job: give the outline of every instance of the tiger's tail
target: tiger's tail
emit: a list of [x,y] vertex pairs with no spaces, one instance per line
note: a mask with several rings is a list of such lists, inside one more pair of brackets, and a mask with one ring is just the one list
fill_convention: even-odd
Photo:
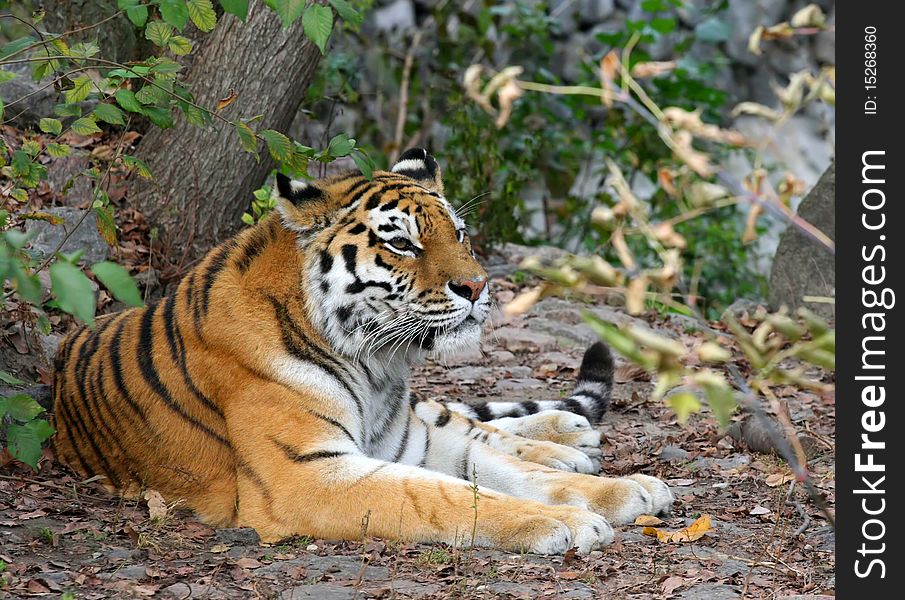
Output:
[[494,401],[471,404],[456,402],[444,403],[452,410],[482,421],[488,421],[505,417],[520,417],[550,410],[560,410],[572,412],[584,416],[593,424],[599,423],[609,406],[613,386],[614,370],[614,360],[608,347],[603,342],[596,342],[586,350],[579,371],[575,388],[569,396],[560,400],[525,401],[517,402]]

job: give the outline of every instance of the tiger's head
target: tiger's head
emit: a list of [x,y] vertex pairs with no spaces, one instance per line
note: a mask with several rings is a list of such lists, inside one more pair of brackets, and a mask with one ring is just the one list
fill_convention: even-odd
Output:
[[491,306],[487,274],[475,258],[465,224],[444,196],[440,170],[436,160],[423,149],[411,149],[404,153],[390,171],[376,171],[370,181],[358,173],[311,182],[294,181],[279,174],[277,180],[278,209],[284,226],[296,233],[305,268],[303,286],[309,318],[338,352],[353,357],[364,357],[391,362],[396,358],[410,362],[429,352],[443,357],[476,347]]

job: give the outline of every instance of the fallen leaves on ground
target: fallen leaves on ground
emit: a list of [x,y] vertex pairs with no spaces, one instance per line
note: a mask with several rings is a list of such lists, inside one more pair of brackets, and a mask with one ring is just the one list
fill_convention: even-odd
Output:
[[711,520],[709,515],[704,514],[688,527],[674,532],[667,532],[661,529],[654,527],[645,527],[642,532],[645,535],[655,537],[660,541],[664,543],[675,543],[692,542],[698,540],[711,530]]

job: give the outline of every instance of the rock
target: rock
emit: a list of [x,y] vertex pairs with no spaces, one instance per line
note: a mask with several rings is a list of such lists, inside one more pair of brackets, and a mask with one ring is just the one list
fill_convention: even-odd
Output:
[[702,583],[694,585],[690,588],[679,593],[673,597],[679,600],[734,600],[741,597],[741,592],[738,586],[732,586],[724,584],[714,583]]
[[602,22],[611,16],[615,8],[615,4],[614,0],[581,0],[580,4],[579,21],[582,26],[590,26]]
[[753,66],[762,59],[748,51],[748,42],[750,35],[758,25],[772,26],[781,21],[788,4],[787,0],[729,0],[729,7],[725,14],[727,20],[731,28],[731,35],[726,44],[726,53],[734,60],[745,65]]
[[61,195],[61,202],[68,206],[77,206],[85,203],[93,198],[94,187],[91,179],[86,176],[79,177],[78,175],[88,170],[91,166],[86,153],[77,151],[69,156],[55,159],[47,165],[48,182],[53,191]]
[[736,319],[740,319],[746,315],[751,316],[756,312],[760,305],[759,303],[752,300],[742,298],[736,300],[725,309],[721,317],[730,316]]
[[498,381],[495,386],[496,390],[501,392],[510,391],[517,391],[529,389],[534,389],[543,387],[546,388],[547,384],[535,378],[512,378]]
[[662,448],[659,457],[662,462],[681,462],[687,460],[689,457],[689,452],[674,445],[667,445]]
[[473,383],[481,380],[485,378],[494,378],[494,369],[489,367],[463,366],[464,367],[454,368],[448,372],[448,379],[457,383]]
[[554,365],[560,369],[566,368],[573,369],[578,369],[580,365],[580,360],[568,354],[560,352],[548,352],[538,355],[535,360],[539,364],[546,365],[544,364]]
[[[835,65],[835,31],[828,31],[817,34],[815,38],[814,50],[817,60],[824,64]],[[830,28],[835,26],[835,6],[830,11],[827,17],[827,24]]]
[[91,211],[79,226],[85,210],[66,207],[52,207],[45,211],[64,219],[64,223],[56,226],[44,221],[29,221],[26,226],[26,231],[34,236],[30,247],[44,257],[56,251],[58,246],[68,233],[72,233],[59,251],[66,253],[70,253],[80,249],[84,249],[83,259],[86,263],[91,264],[104,260],[108,257],[110,249],[106,242],[101,236],[97,228],[95,214]]
[[53,333],[47,335],[39,335],[38,340],[45,358],[50,362],[56,354],[64,335]]
[[[835,305],[827,303],[805,302],[803,296],[835,297],[835,261],[832,253],[791,225],[782,235],[773,263],[769,281],[769,301],[771,308],[776,309],[783,304],[792,310],[805,306],[816,313],[828,318],[835,318]],[[799,206],[798,215],[835,240],[835,162],[833,162],[811,191]]]
[[544,263],[551,263],[558,259],[569,256],[570,253],[564,250],[550,246],[528,246],[512,243],[505,243],[498,248],[496,253],[507,262],[516,266],[522,262],[525,258],[532,257],[536,257]]
[[16,73],[16,77],[0,86],[0,97],[6,106],[4,115],[4,119],[14,126],[26,128],[31,127],[36,127],[41,118],[53,115],[53,108],[57,101],[57,94],[53,86],[47,86],[47,82],[36,82],[32,79],[29,64],[23,63],[4,66],[5,71]]
[[134,564],[130,565],[126,565],[115,569],[108,573],[99,574],[105,579],[113,578],[120,579],[132,580],[136,581],[141,580],[147,577],[146,572],[146,566],[141,564]]
[[396,0],[395,2],[373,12],[373,22],[375,27],[381,31],[390,31],[396,29],[408,29],[415,26],[415,16],[414,7],[411,0]]
[[252,528],[224,528],[216,530],[215,535],[216,539],[222,543],[233,545],[245,545],[243,546],[257,545],[260,543],[260,539],[256,531]]
[[316,583],[314,584],[297,586],[284,590],[279,597],[289,600],[299,600],[303,599],[322,600],[352,600],[361,596],[355,588],[341,587],[335,584],[325,583]]
[[489,361],[491,364],[502,365],[510,364],[518,361],[513,353],[506,350],[495,350],[489,353]]
[[512,327],[502,327],[495,331],[494,339],[499,345],[510,352],[533,351],[548,351],[557,349],[557,342],[554,337],[546,334],[525,329],[521,329]]

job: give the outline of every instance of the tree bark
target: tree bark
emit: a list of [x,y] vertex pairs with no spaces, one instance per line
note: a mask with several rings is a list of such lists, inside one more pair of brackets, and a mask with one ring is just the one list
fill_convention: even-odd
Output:
[[[241,214],[249,208],[253,191],[260,186],[273,164],[266,150],[261,151],[261,160],[242,150],[233,127],[215,119],[211,126],[203,128],[191,126],[180,113],[174,128],[163,130],[151,128],[140,143],[136,156],[148,165],[155,179],[150,182],[134,178],[128,198],[160,232],[164,246],[181,271],[241,226]],[[277,15],[259,0],[253,0],[245,23],[227,13],[194,53],[186,80],[197,104],[212,109],[235,89],[238,99],[219,114],[229,119],[262,115],[257,127],[286,132],[291,124],[319,62],[321,52],[304,36],[300,21],[285,30]]]
[[[45,15],[42,26],[52,33],[61,33],[77,28],[103,23],[67,40],[70,45],[76,40],[84,41],[88,40],[97,41],[100,48],[98,56],[107,60],[126,62],[136,59],[143,50],[152,48],[150,44],[124,15],[108,20],[110,16],[118,12],[117,0],[51,0],[44,3]],[[154,54],[152,50],[145,55]]]

